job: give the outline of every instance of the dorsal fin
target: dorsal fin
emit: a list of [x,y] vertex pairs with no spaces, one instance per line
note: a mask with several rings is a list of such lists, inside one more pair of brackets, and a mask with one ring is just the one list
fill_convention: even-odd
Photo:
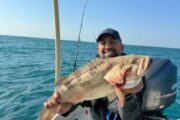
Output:
[[67,83],[65,84],[70,84],[68,83],[78,77],[94,68],[95,68],[103,63],[103,60],[99,58],[97,58],[91,61],[91,62],[86,65],[82,67],[78,70],[77,70],[69,76],[67,77],[60,78],[60,80],[58,80],[55,84],[55,86],[58,86]]
[[80,69],[76,71],[71,75],[75,76],[79,76],[88,71],[91,69],[92,69],[99,65],[103,63],[101,59],[99,58],[97,58],[93,60],[88,64],[80,68]]
[[57,81],[55,82],[55,86],[58,86],[64,84],[68,77],[67,76],[62,78],[61,78]]

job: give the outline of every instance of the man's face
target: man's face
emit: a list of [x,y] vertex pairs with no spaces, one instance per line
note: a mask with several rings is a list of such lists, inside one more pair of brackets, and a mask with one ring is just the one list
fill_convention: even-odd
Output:
[[121,55],[124,47],[122,43],[118,40],[116,40],[110,35],[106,35],[101,37],[99,42],[98,43],[98,52],[99,56],[104,57],[102,56],[109,57],[113,57]]

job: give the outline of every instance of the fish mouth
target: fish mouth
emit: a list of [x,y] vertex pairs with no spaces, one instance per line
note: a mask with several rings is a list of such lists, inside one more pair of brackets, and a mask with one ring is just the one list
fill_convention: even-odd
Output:
[[123,88],[130,89],[128,88],[132,88],[140,84],[142,80],[143,75],[138,77],[136,78],[138,79],[135,79],[127,80],[127,78],[129,74],[128,74],[130,71],[132,67],[128,68],[124,74],[124,78],[126,81],[124,86],[123,84]]
[[131,68],[130,66],[130,68],[126,69],[123,75],[123,82],[121,83],[116,83],[115,86],[117,87],[121,87],[125,85],[127,80],[126,79],[126,78],[128,75]]

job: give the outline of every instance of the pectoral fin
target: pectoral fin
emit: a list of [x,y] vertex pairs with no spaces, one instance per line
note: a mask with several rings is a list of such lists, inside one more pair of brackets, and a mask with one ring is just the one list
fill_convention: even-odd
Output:
[[116,94],[117,95],[120,107],[123,107],[125,103],[125,93],[119,88],[115,88]]

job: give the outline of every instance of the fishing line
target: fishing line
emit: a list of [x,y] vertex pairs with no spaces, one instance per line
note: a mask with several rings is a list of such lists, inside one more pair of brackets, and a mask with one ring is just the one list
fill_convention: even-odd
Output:
[[73,68],[73,72],[76,70],[77,58],[79,47],[80,40],[82,27],[83,26],[83,22],[86,8],[89,0],[86,0],[86,3],[85,3],[82,16],[81,21],[79,32],[77,44],[76,49],[74,60]]

